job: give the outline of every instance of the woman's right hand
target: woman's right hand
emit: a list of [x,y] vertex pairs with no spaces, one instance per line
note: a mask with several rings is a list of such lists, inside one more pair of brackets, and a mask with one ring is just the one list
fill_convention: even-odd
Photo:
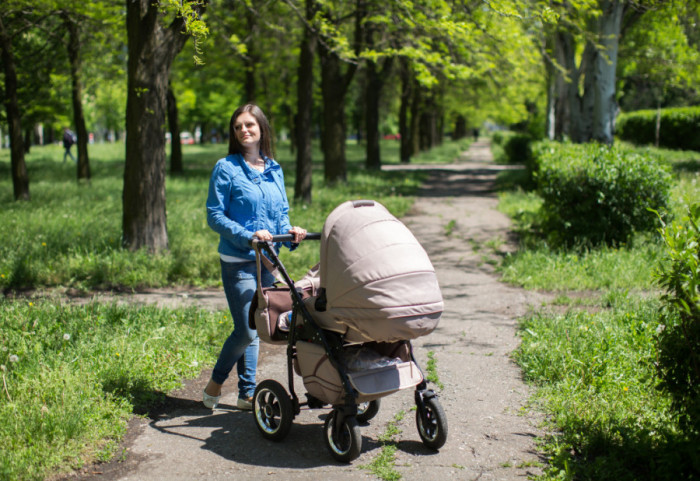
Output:
[[254,237],[262,241],[271,241],[273,237],[271,233],[267,230],[264,229],[254,232]]

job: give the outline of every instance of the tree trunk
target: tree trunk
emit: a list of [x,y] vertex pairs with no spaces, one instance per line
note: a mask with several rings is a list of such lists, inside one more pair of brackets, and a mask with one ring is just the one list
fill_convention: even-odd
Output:
[[349,83],[356,70],[356,64],[350,64],[343,75],[341,68],[341,61],[335,52],[329,50],[327,46],[321,44],[319,51],[321,66],[321,85],[323,104],[323,124],[321,144],[324,157],[324,179],[330,184],[347,181],[347,170],[345,152],[346,129],[345,114],[345,99]]
[[77,177],[78,181],[83,180],[89,181],[91,177],[90,166],[88,154],[88,133],[86,128],[82,103],[82,93],[81,70],[80,47],[81,47],[78,24],[68,13],[64,13],[63,18],[64,24],[68,31],[69,37],[67,48],[70,66],[72,85],[72,92],[71,96],[72,100],[73,114],[77,137]]
[[[256,54],[257,44],[257,14],[247,7],[245,13],[247,29],[247,34],[246,47],[247,51],[244,61],[245,75],[244,88],[245,96],[244,103],[255,103],[257,99],[257,92],[256,87],[258,80],[256,70],[258,62],[258,55]],[[271,113],[270,108],[266,111]]]
[[180,140],[180,132],[179,119],[177,105],[177,101],[171,86],[169,84],[167,91],[167,115],[169,130],[171,137],[170,171],[171,175],[179,175],[184,173],[183,163],[182,148]]
[[420,151],[420,137],[421,133],[420,128],[420,121],[422,106],[422,100],[421,89],[416,80],[412,78],[412,86],[413,84],[412,92],[410,122],[410,146],[411,156],[418,154]]
[[369,62],[367,66],[367,79],[365,87],[365,116],[366,138],[367,142],[366,149],[366,168],[369,170],[380,170],[382,165],[381,160],[380,143],[379,122],[379,106],[382,90],[392,64],[390,58],[386,58],[382,63],[381,70],[377,71],[377,65],[373,62]]
[[178,15],[167,28],[160,25],[159,5],[148,0],[126,0],[128,48],[128,84],[126,118],[126,159],[124,173],[123,208],[123,245],[130,250],[146,248],[151,252],[158,252],[168,248],[166,213],[165,181],[166,163],[164,130],[168,82],[171,64],[184,45],[188,37],[183,33],[184,21]]
[[458,140],[466,137],[467,133],[467,125],[466,118],[462,115],[458,115],[456,119],[455,124],[453,136],[453,140]]
[[619,41],[624,7],[624,0],[602,0],[601,5],[602,15],[597,19],[599,27],[601,50],[596,50],[592,67],[595,82],[593,86],[594,90],[592,129],[592,139],[605,144],[612,145],[614,138],[614,126],[617,108],[615,96],[616,88],[616,71]]
[[402,58],[400,66],[401,88],[401,101],[399,113],[400,156],[400,162],[409,164],[412,153],[412,144],[411,137],[412,133],[410,128],[408,115],[411,107],[413,80],[407,59]]
[[14,200],[30,200],[29,181],[25,160],[24,144],[22,136],[21,117],[17,94],[17,77],[11,39],[5,27],[3,19],[0,15],[0,46],[4,77],[4,96],[10,142],[11,166],[14,196]]
[[573,142],[581,142],[582,134],[582,101],[579,91],[579,82],[580,76],[579,69],[576,64],[576,47],[574,38],[568,31],[560,30],[557,34],[558,47],[560,51],[562,65],[566,73],[567,78],[563,78],[563,73],[558,73],[562,77],[560,86],[563,90],[561,102],[566,106],[557,111],[558,118],[557,122],[563,134],[568,135]]
[[[309,203],[312,199],[312,130],[313,94],[313,64],[317,40],[315,32],[309,27],[305,27],[303,39],[300,48],[300,55],[297,88],[297,108],[296,123],[293,128],[297,146],[296,177],[294,199]],[[311,21],[315,13],[315,0],[306,0],[305,4],[307,21]]]

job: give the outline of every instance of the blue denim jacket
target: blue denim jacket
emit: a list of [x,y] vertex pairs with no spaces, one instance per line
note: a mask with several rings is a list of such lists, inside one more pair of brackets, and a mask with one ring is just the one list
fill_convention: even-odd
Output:
[[256,231],[266,229],[273,235],[286,234],[292,227],[288,216],[289,206],[284,185],[283,173],[280,165],[275,161],[263,156],[266,162],[264,171],[260,172],[250,167],[239,153],[219,160],[212,171],[206,204],[208,225],[221,236],[218,248],[220,254],[254,260],[255,254],[249,243]]

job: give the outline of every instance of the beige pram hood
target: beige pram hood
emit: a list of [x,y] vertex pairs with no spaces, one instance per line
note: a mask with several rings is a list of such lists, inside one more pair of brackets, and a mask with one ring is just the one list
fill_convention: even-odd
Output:
[[349,201],[340,205],[327,217],[321,237],[320,256],[320,288],[325,289],[326,307],[325,312],[316,312],[311,300],[305,302],[322,328],[345,334],[347,340],[352,342],[409,340],[432,332],[438,324],[443,308],[443,300],[434,268],[426,252],[407,227],[390,213],[385,207],[374,201]]

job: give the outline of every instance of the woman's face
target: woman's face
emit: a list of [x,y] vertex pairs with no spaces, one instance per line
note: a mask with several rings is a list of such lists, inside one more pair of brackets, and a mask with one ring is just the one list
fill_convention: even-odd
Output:
[[247,112],[243,112],[234,120],[234,132],[238,141],[242,147],[246,150],[259,147],[260,139],[260,128],[258,123],[254,116]]

